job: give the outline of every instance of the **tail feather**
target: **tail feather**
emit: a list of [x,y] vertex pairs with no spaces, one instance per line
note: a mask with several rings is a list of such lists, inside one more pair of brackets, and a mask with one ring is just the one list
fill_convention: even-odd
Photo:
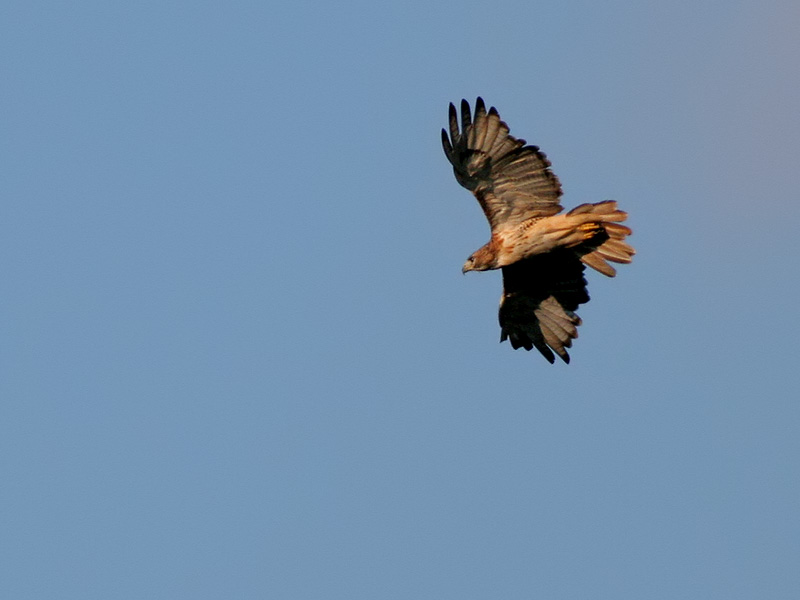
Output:
[[598,224],[598,233],[576,248],[583,263],[603,274],[613,278],[617,271],[607,261],[625,264],[630,263],[635,253],[635,249],[623,240],[632,233],[630,228],[619,223],[627,219],[627,213],[618,209],[616,201],[605,201],[594,204],[583,204],[570,211],[568,215],[586,215],[587,223]]
[[616,274],[616,269],[610,265],[600,256],[593,252],[581,256],[581,261],[588,266],[609,277],[614,277]]
[[632,234],[632,230],[627,226],[611,222],[613,223],[606,223],[604,227],[606,231],[611,238],[622,240],[627,236]]
[[618,209],[616,201],[610,200],[592,204],[583,204],[576,207],[567,213],[569,215],[591,214],[597,222],[606,222],[623,221],[627,219],[627,213]]
[[630,245],[623,241],[618,239],[610,238],[595,250],[605,258],[614,262],[626,264],[630,263],[635,250]]

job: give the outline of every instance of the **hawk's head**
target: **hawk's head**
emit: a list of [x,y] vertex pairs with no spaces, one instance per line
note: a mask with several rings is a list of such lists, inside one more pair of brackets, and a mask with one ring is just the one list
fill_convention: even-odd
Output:
[[469,271],[483,271],[498,268],[496,255],[486,245],[475,252],[469,257],[462,268],[462,273],[465,273]]

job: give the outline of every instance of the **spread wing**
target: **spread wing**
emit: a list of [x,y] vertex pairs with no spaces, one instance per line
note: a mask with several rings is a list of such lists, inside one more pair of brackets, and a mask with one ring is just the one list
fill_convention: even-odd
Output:
[[512,226],[532,217],[554,215],[562,210],[559,200],[562,192],[559,180],[550,169],[550,162],[537,146],[527,145],[525,140],[510,136],[507,124],[501,120],[495,108],[491,107],[487,114],[483,100],[479,97],[476,101],[474,119],[471,114],[469,103],[463,99],[461,105],[461,132],[455,106],[451,103],[449,107],[449,133],[442,129],[442,140],[445,153],[453,167],[457,181],[476,196],[493,230],[508,225]]
[[534,347],[551,363],[555,362],[554,351],[568,364],[569,356],[566,350],[578,336],[577,328],[582,321],[575,313],[579,305],[590,301],[586,288],[587,283],[583,275],[584,267],[579,258],[570,250],[556,250],[545,254],[537,255],[502,268],[504,290],[499,309],[499,318],[501,329],[501,342],[508,338],[514,349],[522,347],[529,351]]

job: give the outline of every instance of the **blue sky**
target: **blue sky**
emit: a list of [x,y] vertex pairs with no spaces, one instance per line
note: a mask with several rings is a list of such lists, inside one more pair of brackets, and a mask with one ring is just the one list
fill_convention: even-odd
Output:
[[[800,456],[798,202],[800,10],[794,2],[472,2],[334,3],[10,2],[1,10],[2,117],[0,356],[0,592],[7,598],[281,598],[304,599],[653,598],[797,598],[800,593]],[[480,95],[497,108],[515,134],[543,147],[564,185],[566,207],[613,197],[629,212],[638,256],[613,281],[589,272],[590,302],[568,367],[498,343],[499,273],[461,274],[463,260],[488,239],[488,226],[471,194],[457,185],[439,144],[449,102]]]

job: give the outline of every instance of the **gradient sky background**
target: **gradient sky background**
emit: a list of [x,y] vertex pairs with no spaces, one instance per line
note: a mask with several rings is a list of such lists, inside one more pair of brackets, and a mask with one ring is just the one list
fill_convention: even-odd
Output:
[[[0,231],[0,596],[7,598],[551,599],[800,598],[800,354],[799,281],[800,7],[796,1],[554,2],[191,2],[12,2],[0,10],[2,161]],[[591,302],[580,310],[584,322],[569,367],[498,343],[499,273],[460,274],[464,259],[488,239],[488,227],[472,195],[457,185],[439,144],[449,102],[481,95],[498,109],[515,134],[543,147],[563,183],[565,207],[614,197],[630,214],[638,256],[613,281],[589,272]]]

